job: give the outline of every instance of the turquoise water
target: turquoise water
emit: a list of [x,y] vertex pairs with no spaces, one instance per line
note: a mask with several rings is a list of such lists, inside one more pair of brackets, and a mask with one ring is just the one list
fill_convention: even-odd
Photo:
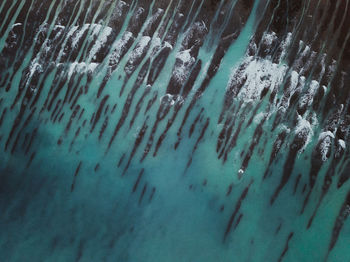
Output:
[[7,0],[0,4],[0,143],[1,150],[0,182],[0,261],[116,261],[120,262],[235,261],[349,261],[350,224],[347,218],[350,209],[348,173],[349,109],[347,85],[348,55],[346,49],[350,33],[346,32],[348,6],[325,4],[321,1],[301,1],[300,6],[282,1],[71,1]]

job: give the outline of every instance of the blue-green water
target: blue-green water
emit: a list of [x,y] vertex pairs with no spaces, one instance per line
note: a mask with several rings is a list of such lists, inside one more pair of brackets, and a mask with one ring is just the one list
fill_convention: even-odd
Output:
[[0,261],[116,261],[120,262],[289,261],[350,261],[349,186],[349,107],[348,84],[349,56],[347,49],[350,33],[345,29],[348,24],[348,1],[334,5],[323,1],[250,1],[144,1],[6,0],[0,4],[0,213]]

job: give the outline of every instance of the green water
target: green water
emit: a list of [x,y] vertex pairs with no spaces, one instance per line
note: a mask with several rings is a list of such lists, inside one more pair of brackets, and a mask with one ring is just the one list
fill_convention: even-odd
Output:
[[[13,56],[4,52],[11,29],[27,1],[22,0],[0,39],[0,49],[6,65],[1,67],[0,115],[6,110],[0,129],[0,213],[0,261],[96,261],[145,262],[280,261],[297,262],[330,261],[350,261],[349,243],[350,227],[346,212],[338,219],[349,190],[348,181],[338,189],[336,182],[332,183],[322,201],[309,229],[307,225],[321,197],[323,182],[336,151],[336,143],[332,143],[332,152],[318,172],[315,186],[309,186],[311,161],[321,133],[325,132],[326,126],[323,115],[309,105],[304,115],[295,121],[296,107],[289,107],[282,124],[272,128],[285,91],[287,78],[297,66],[287,63],[284,57],[273,63],[271,56],[249,55],[249,49],[253,46],[260,21],[266,19],[258,5],[269,5],[270,1],[255,1],[250,7],[246,22],[243,17],[236,38],[231,42],[218,66],[217,71],[202,94],[198,93],[207,75],[217,47],[224,36],[222,31],[202,29],[200,18],[207,1],[192,1],[193,7],[186,9],[183,1],[174,1],[176,8],[164,3],[154,1],[150,4],[143,1],[128,2],[116,1],[76,1],[77,14],[70,17],[59,35],[55,26],[63,24],[59,17],[66,12],[67,1],[53,1],[48,7],[40,24],[31,24],[34,36],[32,45],[21,55],[21,44]],[[201,60],[202,66],[187,97],[167,93],[167,88],[175,70],[185,75],[185,80],[194,73],[187,60],[177,68],[180,53],[186,55],[184,44],[194,23],[204,32],[203,43],[193,61]],[[152,16],[151,8],[164,8],[164,16],[157,22],[148,48],[138,61],[136,49],[144,39],[147,26],[144,22],[133,34],[133,41],[126,50],[98,98],[98,91],[110,67],[114,49],[120,47],[123,37],[127,37],[138,7],[146,8],[145,21]],[[169,44],[161,33],[164,25],[168,34],[178,12],[185,9],[185,21],[175,33],[174,44],[158,76],[152,85],[148,85],[146,77],[135,87],[145,65],[154,61],[160,49]],[[275,202],[271,205],[271,199],[281,181],[285,164],[294,140],[300,130],[307,130],[310,138],[296,155],[290,178],[279,192]],[[88,57],[93,44],[103,39],[103,30],[111,26],[119,9],[125,12],[118,24],[120,30],[108,44],[114,48],[106,50],[102,62]],[[237,131],[236,143],[232,150],[227,151],[226,162],[216,151],[218,139],[229,117],[234,123],[227,137],[228,145]],[[71,31],[75,24],[80,31],[84,24],[101,25],[98,35],[94,39],[92,26],[77,41],[77,51],[72,47],[69,32],[76,37],[78,33]],[[241,15],[244,1],[221,2],[226,15]],[[230,107],[225,110],[224,105],[232,83],[246,79],[241,91],[230,99]],[[269,163],[275,140],[282,130],[286,130],[286,139],[271,165]],[[346,152],[333,173],[334,181],[346,168]],[[342,222],[342,227],[334,246],[329,252],[334,226]],[[108,95],[107,101],[92,133],[92,127],[101,102]],[[241,79],[237,71],[241,65],[256,63],[253,70],[245,70]],[[130,108],[116,136],[112,138],[129,101]],[[129,77],[125,69],[133,58],[137,63],[134,71]],[[134,155],[133,148],[144,125],[148,125]],[[156,121],[163,104],[170,110],[162,120]],[[143,95],[144,99],[132,126],[130,122]],[[262,85],[270,83],[267,95],[261,98]],[[310,87],[309,81],[302,86],[301,94],[306,94]],[[156,145],[165,130],[167,130],[155,157]],[[311,193],[303,214],[302,207],[309,189]],[[41,35],[39,27],[47,22],[47,31]],[[250,152],[251,156],[247,166],[243,167],[244,159]],[[55,54],[58,49],[66,57],[59,60]],[[254,134],[260,126],[263,134],[257,139]],[[271,100],[275,88],[282,90]],[[109,123],[100,136],[105,119]],[[251,153],[249,149],[255,138],[256,144]],[[148,103],[155,94],[154,102],[148,109]],[[152,136],[154,141],[148,149],[147,144]],[[44,40],[38,51],[34,46]],[[178,104],[182,105],[173,121]],[[118,95],[125,82],[124,94]],[[224,107],[223,120],[218,123]],[[78,114],[72,115],[78,104]],[[144,152],[148,150],[148,155],[142,160]],[[34,8],[41,1],[33,1]],[[302,57],[302,49],[295,57]],[[81,68],[73,68],[76,61]],[[146,71],[147,76],[151,74],[149,66]],[[193,105],[187,117],[187,108]],[[166,104],[167,97],[174,100]],[[294,186],[299,173],[298,186]],[[306,78],[315,79],[311,73]],[[213,13],[219,16],[219,9]],[[179,137],[181,141],[175,150]],[[310,126],[302,126],[306,121]],[[302,73],[298,72],[299,82]]]

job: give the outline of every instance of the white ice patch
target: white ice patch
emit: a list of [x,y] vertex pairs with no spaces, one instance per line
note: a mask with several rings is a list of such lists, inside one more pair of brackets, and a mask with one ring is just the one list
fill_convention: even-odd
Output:
[[[71,38],[78,29],[78,26],[74,26],[70,27],[70,29],[66,36],[65,42],[66,44],[67,40]],[[61,49],[57,58],[58,63],[61,59],[61,58],[64,54],[64,44]]]
[[332,138],[335,138],[334,134],[332,132],[328,131],[324,132],[321,132],[319,136],[319,141],[321,141],[321,140],[326,138],[328,136]]
[[246,102],[259,99],[263,90],[266,89],[273,90],[275,86],[280,85],[282,82],[287,70],[287,65],[279,65],[267,59],[256,60],[251,57],[247,57],[243,63],[247,63],[247,66],[244,71],[240,72],[235,71],[231,77],[231,83],[234,82],[238,83],[242,82],[246,79],[245,83],[242,87],[238,94],[238,98]]
[[164,10],[160,8],[158,8],[156,12],[157,13],[153,13],[155,14],[153,15],[148,19],[146,20],[148,21],[145,21],[144,25],[146,28],[150,26],[154,23],[156,22],[156,21],[159,17],[160,16],[164,13]]
[[302,106],[310,106],[312,104],[313,100],[314,97],[319,87],[319,83],[317,81],[313,80],[312,80],[308,89],[307,93],[302,96],[299,102],[299,105]]
[[161,103],[165,103],[162,101],[167,101],[167,104],[168,102],[170,106],[172,106],[176,103],[180,103],[180,104],[184,102],[184,101],[183,97],[179,95],[165,94],[164,96],[160,97],[159,102]]
[[311,55],[308,58],[308,59],[303,65],[300,71],[301,76],[302,75],[306,75],[304,74],[314,65],[316,58],[317,53],[315,51],[311,51]]
[[108,37],[112,32],[112,28],[110,27],[105,27],[100,34],[96,40],[95,44],[93,46],[90,51],[88,59],[91,60],[91,59],[95,59],[96,57],[97,52],[104,46],[107,41]]
[[79,27],[77,26],[72,26],[67,34],[67,39],[68,39],[73,36],[73,35]]
[[296,71],[292,71],[291,76],[291,84],[290,88],[291,94],[295,94],[294,93],[298,84],[299,79],[299,75]]
[[277,36],[275,32],[265,32],[263,36],[263,39],[262,40],[264,44],[271,46],[273,44],[273,40],[274,42],[277,38]]
[[298,115],[298,121],[297,125],[295,129],[295,133],[300,137],[303,137],[304,141],[305,141],[303,146],[300,150],[300,152],[302,152],[310,142],[313,135],[313,129],[311,124],[310,123],[310,122]]
[[326,59],[327,55],[325,54],[326,53],[322,54],[322,57],[320,63],[321,67],[321,71],[318,77],[318,81],[320,81],[320,79],[324,76],[326,69],[325,67],[326,63]]
[[286,39],[284,39],[281,45],[282,51],[281,53],[279,62],[281,63],[285,56],[286,52],[286,51],[290,45],[292,37],[292,33],[289,32],[287,35]]
[[129,61],[132,65],[134,61],[142,55],[145,50],[145,49],[149,43],[151,39],[149,36],[142,36],[140,40],[137,44],[135,48],[131,53],[129,57]]
[[331,78],[335,71],[336,71],[337,65],[337,61],[333,59],[332,60],[331,66],[330,64],[328,67],[328,71],[327,78]]
[[73,48],[77,47],[77,45],[79,41],[87,29],[89,28],[90,24],[84,24],[82,28],[77,31],[73,37],[72,42],[72,46]]
[[339,138],[338,142],[340,146],[344,149],[346,148],[346,144],[344,140],[340,139]]
[[[204,35],[207,30],[208,32],[208,30],[204,22],[205,21],[200,21],[202,22],[196,22],[186,31],[184,40],[183,42],[184,46],[189,46],[190,41],[194,38],[194,34],[202,34]],[[200,39],[196,40],[199,41],[199,40]]]
[[181,83],[185,82],[187,78],[189,73],[189,69],[193,64],[195,62],[195,58],[190,55],[190,49],[189,49],[178,52],[176,55],[177,62],[173,71],[172,75],[176,80],[177,82]]
[[307,45],[307,47],[306,45],[302,53],[301,54],[301,58],[302,58],[308,55],[311,49],[310,50],[310,46]]
[[30,67],[29,68],[29,72],[28,79],[29,79],[33,76],[35,72],[43,72],[43,70],[42,65],[37,62],[37,59],[34,59],[31,63]]
[[183,64],[184,63],[185,64],[191,61],[192,57],[190,54],[190,49],[185,50],[181,51],[176,54],[176,58],[181,60]]
[[118,64],[123,50],[127,44],[129,40],[133,37],[133,34],[131,32],[127,31],[123,34],[123,35],[121,39],[117,40],[113,46],[113,51],[109,59],[110,64],[113,65]]
[[152,55],[151,55],[152,57],[156,55],[156,54],[160,48],[161,47],[161,43],[162,43],[160,38],[158,37],[153,37],[150,44],[150,48],[152,51]]
[[244,174],[244,170],[243,169],[239,169],[238,172],[238,178],[241,179]]
[[308,56],[311,50],[310,46],[306,45],[305,47],[303,41],[300,41],[299,44],[298,58],[296,60],[294,64],[294,68],[298,69],[297,70],[297,71],[301,71],[299,70],[302,69],[305,63],[303,60]]
[[265,32],[263,35],[261,42],[264,44],[263,49],[264,47],[264,52],[270,52],[271,48],[273,47],[273,43],[277,40],[277,36],[275,32]]
[[320,153],[322,157],[322,161],[326,161],[328,159],[327,156],[328,153],[331,147],[332,139],[333,138],[334,140],[334,135],[332,132],[328,131],[320,133],[319,138],[320,143],[321,141],[320,148]]
[[291,131],[291,129],[284,124],[280,124],[282,125],[279,125],[278,130],[283,131],[287,132],[285,133],[290,133]]
[[322,85],[322,87],[324,91],[325,94],[327,91],[327,87],[324,85]]
[[96,63],[90,63],[88,64],[83,62],[79,63],[77,62],[73,62],[75,63],[70,64],[68,71],[68,79],[69,77],[70,79],[74,72],[81,73],[93,72],[96,68],[99,65]]
[[147,51],[147,46],[148,48],[151,38],[148,36],[142,36],[140,40],[137,44],[136,46],[130,54],[129,57],[126,67],[124,69],[127,74],[128,75],[132,74],[133,70],[134,70],[136,65],[143,54]]
[[55,24],[54,29],[58,28],[61,29],[65,29],[65,26],[60,25],[56,25]]
[[262,120],[265,116],[266,118],[266,113],[262,112],[261,112],[257,114],[256,114],[253,120],[255,122],[253,123],[259,124]]
[[290,75],[290,86],[286,89],[279,105],[279,110],[282,110],[282,112],[286,112],[290,104],[290,100],[293,95],[297,90],[300,85],[298,87],[299,81],[299,75],[296,71],[292,71]]
[[17,26],[21,26],[23,24],[21,23],[16,23],[12,25],[12,29]]
[[113,10],[113,15],[111,16],[116,17],[121,17],[123,13],[122,10],[123,12],[123,7],[128,5],[127,3],[123,1],[119,1],[117,4],[117,5],[114,11]]

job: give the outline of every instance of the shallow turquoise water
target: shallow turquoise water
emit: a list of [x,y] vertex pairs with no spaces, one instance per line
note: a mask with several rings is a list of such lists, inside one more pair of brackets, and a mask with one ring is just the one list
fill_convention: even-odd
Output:
[[[299,38],[305,28],[291,25],[278,32],[274,26],[281,1],[220,1],[209,11],[209,1],[191,1],[192,7],[184,1],[94,1],[53,1],[49,3],[22,0],[17,7],[13,0],[0,5],[0,17],[9,22],[0,36],[1,65],[0,70],[0,133],[1,161],[0,206],[1,214],[0,261],[119,261],[123,262],[220,261],[350,261],[349,243],[350,235],[347,170],[348,166],[348,103],[338,97],[328,114],[322,114],[328,97],[339,84],[330,79],[346,69],[340,55],[333,61],[334,45],[327,39],[322,41],[329,49],[329,54],[316,49],[317,44]],[[295,23],[319,11],[311,9],[297,14]],[[329,59],[310,65],[306,62],[323,55]],[[226,50],[219,61],[214,61],[220,50]],[[275,142],[282,133],[285,137],[278,147]],[[322,85],[327,86],[326,92],[318,98]],[[320,204],[310,226],[310,220],[321,198]],[[282,121],[276,120],[284,107]],[[340,177],[346,177],[345,182],[339,186]],[[291,80],[294,74],[298,80],[294,85]],[[296,102],[292,102],[292,94],[296,94]],[[291,56],[293,48],[298,50]]]

